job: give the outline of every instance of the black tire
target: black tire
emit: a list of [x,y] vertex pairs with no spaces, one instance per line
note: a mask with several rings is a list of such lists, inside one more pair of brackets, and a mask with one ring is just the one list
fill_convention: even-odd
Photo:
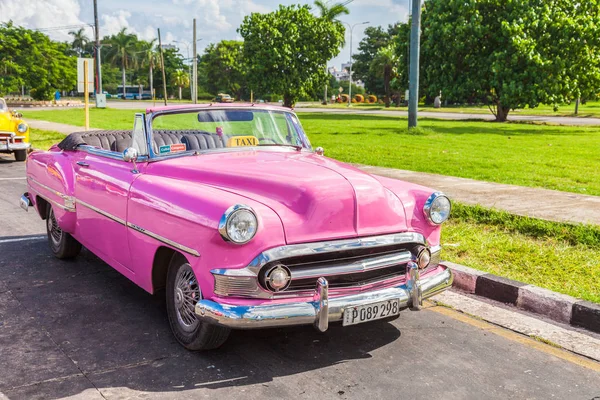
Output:
[[198,319],[194,311],[195,304],[202,296],[196,277],[190,265],[182,255],[176,253],[171,260],[167,274],[166,297],[167,314],[171,329],[177,341],[187,349],[192,351],[207,350],[218,348],[228,339],[231,329],[202,322]]
[[82,247],[81,244],[68,233],[61,230],[57,223],[53,209],[49,204],[47,207],[47,213],[46,224],[48,240],[50,248],[55,257],[62,259],[70,259],[76,257],[80,252]]
[[19,162],[25,161],[27,157],[27,150],[15,150],[14,152],[15,160]]

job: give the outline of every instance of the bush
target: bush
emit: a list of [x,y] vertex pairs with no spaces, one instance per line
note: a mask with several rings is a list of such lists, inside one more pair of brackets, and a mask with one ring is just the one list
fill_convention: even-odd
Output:
[[367,99],[368,103],[373,104],[373,103],[377,103],[378,99],[377,100],[377,96],[373,95],[369,95]]
[[30,94],[33,99],[42,101],[43,100],[52,100],[55,90],[53,90],[51,86],[47,85],[48,86],[44,86],[37,88],[33,88],[30,90]]
[[212,100],[215,96],[212,95],[212,94],[204,92],[205,93],[198,93],[198,100]]
[[354,98],[353,102],[362,103],[365,101],[364,96],[360,94],[358,94],[354,96]]

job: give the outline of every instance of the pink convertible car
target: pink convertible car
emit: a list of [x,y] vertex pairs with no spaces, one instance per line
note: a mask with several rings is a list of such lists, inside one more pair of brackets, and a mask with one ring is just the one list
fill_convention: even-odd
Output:
[[150,108],[143,114],[136,114],[132,131],[100,131],[73,133],[48,151],[32,152],[27,161],[28,192],[21,197],[22,208],[34,207],[46,224],[50,249],[58,259],[76,257],[82,245],[148,292],[165,291],[169,323],[177,340],[189,350],[214,349],[225,342],[230,330],[312,324],[320,331],[326,331],[331,322],[346,326],[382,319],[394,319],[404,308],[419,309],[423,300],[449,287],[453,279],[451,271],[440,263],[440,225],[449,217],[451,204],[443,194],[409,183],[366,174],[352,166],[324,157],[322,148],[313,149],[296,115],[289,109],[251,105],[223,104]]

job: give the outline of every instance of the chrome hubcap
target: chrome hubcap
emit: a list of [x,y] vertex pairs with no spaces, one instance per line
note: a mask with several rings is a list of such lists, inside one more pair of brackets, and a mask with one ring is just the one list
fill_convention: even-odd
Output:
[[177,313],[177,318],[181,328],[185,331],[193,331],[199,323],[195,313],[195,306],[201,297],[198,283],[194,273],[189,264],[185,264],[178,271],[175,282],[174,301]]
[[49,216],[47,220],[47,228],[50,235],[51,240],[54,246],[59,246],[62,238],[63,233],[56,220],[53,209],[51,210]]

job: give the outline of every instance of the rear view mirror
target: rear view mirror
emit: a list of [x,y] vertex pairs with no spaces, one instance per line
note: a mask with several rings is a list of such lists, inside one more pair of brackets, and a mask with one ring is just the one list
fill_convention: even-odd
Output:
[[198,113],[198,122],[247,122],[252,121],[254,117],[254,113],[252,111],[238,110],[218,110],[213,111],[209,111],[203,112]]

